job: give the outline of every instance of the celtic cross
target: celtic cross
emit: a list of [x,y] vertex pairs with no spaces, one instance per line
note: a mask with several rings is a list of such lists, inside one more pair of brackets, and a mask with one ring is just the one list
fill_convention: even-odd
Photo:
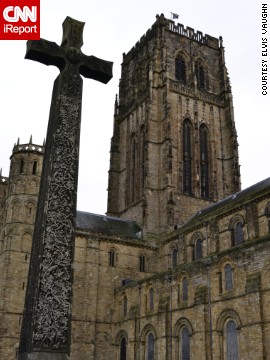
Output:
[[32,359],[45,359],[56,360],[69,359],[70,352],[72,280],[72,266],[74,250],[79,151],[82,94],[82,79],[79,75],[106,83],[112,78],[112,63],[92,56],[86,56],[80,51],[83,44],[82,36],[84,24],[67,16],[63,24],[63,38],[61,46],[43,39],[36,41],[28,41],[27,46],[26,58],[40,62],[44,64],[58,66],[60,73],[54,84],[47,134],[40,189],[33,239],[32,250],[21,333],[18,360]]

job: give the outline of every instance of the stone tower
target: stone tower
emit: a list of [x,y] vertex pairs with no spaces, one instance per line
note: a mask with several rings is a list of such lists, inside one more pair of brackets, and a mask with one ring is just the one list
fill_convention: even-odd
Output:
[[111,154],[108,193],[108,214],[136,220],[142,227],[146,236],[152,237],[175,229],[198,210],[231,194],[240,190],[240,174],[239,169],[237,136],[235,128],[231,90],[224,57],[222,38],[218,39],[187,27],[167,19],[162,15],[158,16],[153,26],[127,54],[123,54],[122,72],[119,88],[119,98],[115,101],[114,131],[111,143]]
[[0,271],[1,275],[0,280],[0,323],[1,339],[0,348],[8,349],[5,354],[6,358],[15,358],[18,345],[14,346],[14,339],[19,339],[22,312],[24,301],[28,270],[32,243],[32,239],[36,208],[42,165],[43,154],[44,150],[43,146],[33,144],[31,137],[29,143],[23,144],[18,143],[14,145],[13,151],[11,157],[9,178],[5,178],[1,176],[0,183],[1,192],[0,219]]

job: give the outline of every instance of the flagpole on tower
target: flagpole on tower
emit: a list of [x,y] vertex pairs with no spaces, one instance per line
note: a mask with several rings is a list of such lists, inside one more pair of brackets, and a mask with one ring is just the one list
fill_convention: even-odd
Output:
[[178,19],[179,15],[175,13],[171,12],[171,19]]

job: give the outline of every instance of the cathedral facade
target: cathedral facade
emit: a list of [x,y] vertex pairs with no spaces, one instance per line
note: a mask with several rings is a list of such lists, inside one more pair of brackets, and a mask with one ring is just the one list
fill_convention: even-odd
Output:
[[[77,211],[73,283],[71,359],[76,360],[137,360],[270,359],[270,291],[269,287],[270,253],[270,178],[241,191],[237,136],[234,119],[231,87],[225,63],[222,38],[218,39],[169,20],[161,14],[153,25],[129,52],[123,55],[122,72],[114,112],[114,128],[111,143],[107,216]],[[11,156],[9,177],[0,177],[0,360],[15,360],[18,348],[40,180],[41,176],[44,147],[33,143],[31,138],[28,144],[15,144]]]

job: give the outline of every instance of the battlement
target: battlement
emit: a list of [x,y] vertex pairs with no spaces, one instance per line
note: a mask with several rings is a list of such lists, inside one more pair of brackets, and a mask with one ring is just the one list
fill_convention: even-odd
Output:
[[31,136],[28,144],[20,144],[20,140],[18,138],[17,144],[14,144],[13,150],[12,152],[12,156],[17,153],[28,152],[33,152],[37,153],[44,154],[45,143],[41,146],[42,145],[33,144],[32,141],[32,136]]
[[24,144],[20,145],[14,145],[13,152],[13,154],[19,152],[33,152],[44,153],[44,146],[37,145],[33,144]]
[[175,24],[176,23],[172,20],[165,18],[164,14],[160,15],[156,15],[156,22],[152,26],[140,39],[135,45],[127,54],[123,53],[123,60],[129,61],[137,52],[154,34],[158,26],[164,26],[168,30],[190,39],[206,45],[213,48],[218,49],[223,46],[223,41],[221,35],[218,39],[207,34],[204,35],[201,31],[196,31],[192,28],[187,26],[187,27],[179,23]]
[[207,34],[203,35],[204,34],[200,31],[196,31],[192,28],[188,27],[183,27],[185,26],[179,23],[176,25],[173,20],[169,20],[169,30],[183,36],[204,44],[217,49],[221,47],[222,47],[222,37],[218,37],[220,38],[218,39]]

